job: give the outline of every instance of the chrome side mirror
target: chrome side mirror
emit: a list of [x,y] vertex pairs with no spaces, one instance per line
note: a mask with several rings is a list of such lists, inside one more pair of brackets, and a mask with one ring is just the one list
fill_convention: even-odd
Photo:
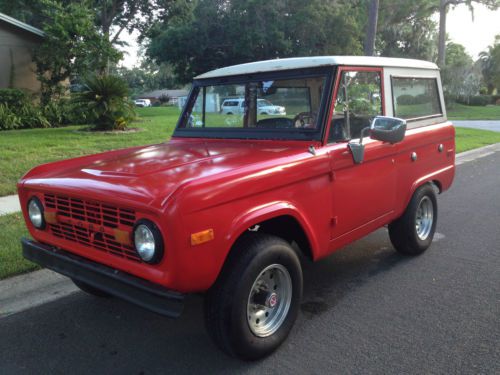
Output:
[[404,139],[405,134],[406,130],[406,120],[398,118],[382,116],[378,116],[373,119],[370,128],[370,138],[381,141],[390,143],[392,144],[400,142]]
[[363,139],[366,133],[369,133],[371,139],[387,142],[392,144],[400,142],[404,139],[406,128],[406,120],[398,118],[383,116],[377,116],[372,121],[370,127],[366,127],[361,130],[360,138],[359,142],[349,142],[348,147],[350,150],[355,164],[361,164],[364,159],[364,151],[365,147],[363,144]]

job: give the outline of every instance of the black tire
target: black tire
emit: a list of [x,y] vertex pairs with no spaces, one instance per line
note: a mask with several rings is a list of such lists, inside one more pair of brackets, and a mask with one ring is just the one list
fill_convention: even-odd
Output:
[[[428,249],[432,242],[436,228],[438,213],[436,194],[432,185],[426,184],[416,190],[411,200],[404,213],[400,218],[389,224],[389,234],[391,242],[397,251],[403,254],[410,255],[417,255],[421,254]],[[424,220],[421,220],[423,212],[427,212],[429,215],[424,215],[427,225],[423,225]],[[428,222],[429,216],[432,213],[431,223]],[[417,223],[420,223],[419,228],[417,230]]]
[[[253,233],[244,236],[236,243],[216,282],[206,295],[205,302],[205,323],[209,334],[218,346],[229,355],[246,360],[255,360],[269,355],[281,345],[288,335],[297,317],[302,296],[302,271],[299,258],[288,242],[276,236],[258,233]],[[286,270],[290,277],[287,284],[290,288],[291,297],[278,300],[284,305],[286,301],[290,302],[288,311],[284,313],[281,323],[275,326],[276,330],[265,337],[260,337],[251,330],[248,309],[257,306],[250,303],[255,296],[255,282],[262,276],[267,267],[274,267],[278,265]],[[273,306],[268,308],[270,312],[274,307],[280,312],[280,308],[276,301],[282,297],[277,297]],[[266,277],[273,279],[274,268]],[[279,291],[270,294],[280,295]],[[258,319],[254,322],[258,325]]]
[[79,280],[73,279],[72,278],[73,283],[81,290],[91,295],[103,298],[108,298],[113,297],[108,293]]

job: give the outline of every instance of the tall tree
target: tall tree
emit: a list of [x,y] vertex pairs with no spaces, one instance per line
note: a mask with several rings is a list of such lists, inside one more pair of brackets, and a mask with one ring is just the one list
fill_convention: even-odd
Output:
[[168,22],[158,22],[149,33],[150,41],[147,50],[148,56],[158,62],[168,62],[173,66],[177,75],[182,82],[188,81],[196,74],[222,66],[258,60],[296,56],[305,56],[331,54],[361,54],[363,35],[361,22],[363,9],[359,4],[363,1],[331,0],[313,0],[306,2],[299,0],[230,0],[199,0],[195,2],[178,1],[171,11]]
[[364,47],[364,51],[365,55],[370,56],[374,56],[375,42],[377,30],[377,25],[379,9],[379,0],[370,0],[368,22],[366,36]]
[[64,4],[56,0],[41,0],[40,14],[44,20],[42,27],[45,33],[44,41],[35,51],[34,58],[37,76],[41,83],[42,105],[47,104],[51,99],[64,91],[64,82],[76,75],[84,75],[106,66],[108,60],[118,61],[121,56],[99,33],[94,23],[94,15],[85,0],[78,2],[71,2]]
[[376,42],[376,47],[382,56],[415,58],[429,60],[434,60],[437,52],[437,23],[433,20],[432,16],[434,12],[433,7],[436,0],[419,0],[415,1],[399,0],[381,0],[379,8],[378,36]]
[[[441,68],[441,74],[446,98],[456,99],[459,96],[470,96],[475,94],[479,91],[480,79],[480,74],[478,75],[474,69],[474,65],[472,57],[467,53],[463,45],[451,42],[448,42],[446,46],[446,53],[447,57],[445,66]],[[456,78],[460,76],[460,80]]]
[[438,64],[441,68],[445,65],[446,55],[446,24],[447,12],[449,7],[464,4],[468,6],[473,16],[474,4],[482,4],[491,9],[498,9],[500,6],[500,0],[439,0],[439,31],[438,54]]

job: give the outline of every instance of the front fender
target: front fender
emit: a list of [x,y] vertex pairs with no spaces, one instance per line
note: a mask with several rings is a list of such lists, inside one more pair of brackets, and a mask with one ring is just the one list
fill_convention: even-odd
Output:
[[318,240],[312,228],[310,221],[302,214],[300,209],[290,202],[282,201],[276,201],[254,207],[236,216],[231,225],[232,230],[228,234],[227,238],[231,248],[236,240],[248,229],[264,221],[283,216],[291,216],[297,221],[304,231],[311,247],[311,252],[315,260],[317,253],[318,255],[319,244]]

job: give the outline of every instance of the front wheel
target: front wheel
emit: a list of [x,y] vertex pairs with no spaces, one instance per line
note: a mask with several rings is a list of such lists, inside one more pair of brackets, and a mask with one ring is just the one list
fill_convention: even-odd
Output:
[[288,335],[296,319],[302,294],[302,272],[299,258],[289,243],[278,237],[259,233],[246,236],[236,244],[216,283],[207,294],[205,302],[205,319],[207,330],[218,346],[228,354],[246,360],[254,360],[267,356],[279,347]]
[[410,255],[417,255],[423,253],[431,245],[435,232],[437,220],[437,201],[434,189],[429,183],[416,190],[406,210],[402,216],[389,225],[389,234],[391,242],[398,252]]

